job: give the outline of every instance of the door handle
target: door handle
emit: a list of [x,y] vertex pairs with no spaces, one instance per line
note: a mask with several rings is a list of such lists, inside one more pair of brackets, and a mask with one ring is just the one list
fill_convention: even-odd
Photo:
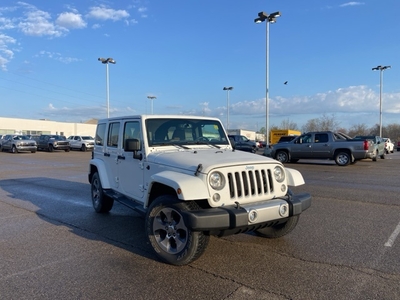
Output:
[[117,158],[123,160],[125,160],[125,156],[119,155],[118,154]]
[[110,157],[110,153],[104,153],[104,156],[109,157]]

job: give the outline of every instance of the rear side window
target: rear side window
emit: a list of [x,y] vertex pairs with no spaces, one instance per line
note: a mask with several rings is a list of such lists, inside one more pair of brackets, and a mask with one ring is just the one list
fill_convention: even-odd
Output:
[[113,122],[115,123],[110,123],[109,126],[107,142],[107,146],[110,147],[118,147],[118,143],[119,133],[120,123],[118,122]]
[[96,130],[95,141],[95,145],[102,146],[104,146],[104,138],[106,126],[106,124],[104,123],[100,124],[99,123]]
[[329,138],[328,140],[328,135],[326,134],[316,134],[315,137],[315,143],[324,143],[328,142]]

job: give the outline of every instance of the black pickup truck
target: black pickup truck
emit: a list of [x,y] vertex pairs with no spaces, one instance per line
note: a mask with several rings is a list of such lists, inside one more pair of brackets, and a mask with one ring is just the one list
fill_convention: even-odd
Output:
[[44,150],[49,152],[53,152],[55,150],[64,150],[65,152],[69,152],[70,150],[70,145],[69,141],[67,141],[66,137],[61,135],[42,135],[38,137],[37,136],[36,142],[37,140],[37,149],[40,150]]

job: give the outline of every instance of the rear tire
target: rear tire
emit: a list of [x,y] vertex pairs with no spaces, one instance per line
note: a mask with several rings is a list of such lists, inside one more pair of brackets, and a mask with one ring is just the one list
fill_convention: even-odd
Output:
[[100,179],[98,172],[97,172],[93,174],[93,175],[91,183],[91,189],[92,203],[94,208],[97,213],[105,213],[109,212],[112,208],[114,203],[114,199],[104,194]]
[[174,265],[185,265],[190,263],[199,258],[205,250],[209,241],[209,237],[202,232],[192,231],[185,223],[182,213],[183,211],[196,210],[200,208],[194,201],[178,201],[176,197],[171,195],[158,196],[149,207],[147,212],[145,225],[148,239],[156,254],[160,259],[167,263]]
[[338,152],[335,157],[335,161],[337,165],[341,166],[345,166],[349,165],[351,161],[351,157],[349,153],[347,152],[341,151],[343,152]]

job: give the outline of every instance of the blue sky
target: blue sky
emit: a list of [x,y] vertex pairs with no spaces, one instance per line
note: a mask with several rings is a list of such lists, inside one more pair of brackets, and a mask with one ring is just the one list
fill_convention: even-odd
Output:
[[270,125],[280,125],[283,119],[293,122],[300,127],[310,119],[332,114],[344,128],[363,123],[372,126],[379,123],[379,71],[371,71],[377,65],[389,65],[393,68],[383,72],[383,125],[400,122],[400,19],[398,15],[400,4],[398,0],[337,1],[323,0],[281,1],[184,0],[168,1],[164,0],[74,1],[52,1],[38,0],[23,2],[2,0],[0,6],[0,81],[1,117],[7,117],[77,122],[106,117],[106,66],[98,61],[98,57],[113,58],[117,64],[109,64],[110,116],[151,113],[151,103],[147,96],[154,96],[153,109],[155,114],[207,115],[220,118],[226,125],[227,113],[227,92],[222,90],[224,86],[234,86],[229,95],[229,127],[255,130],[265,126],[266,23],[255,24],[254,20],[261,11],[269,13],[280,11],[282,16],[269,27],[269,73]]

